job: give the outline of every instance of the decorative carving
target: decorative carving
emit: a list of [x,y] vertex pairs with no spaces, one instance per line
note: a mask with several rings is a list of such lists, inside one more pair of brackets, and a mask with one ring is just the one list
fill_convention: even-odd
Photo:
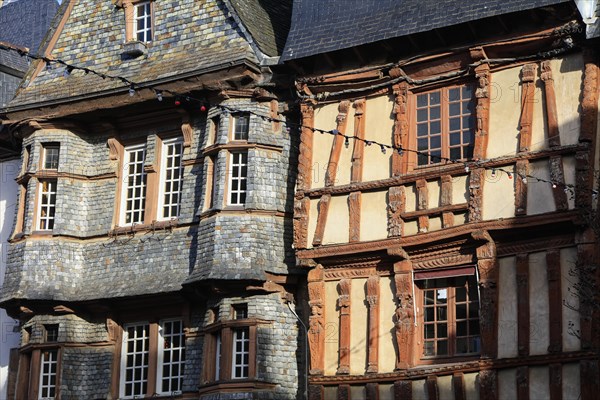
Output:
[[477,168],[472,170],[469,175],[469,185],[468,218],[469,222],[477,222],[482,220],[483,189],[485,169],[481,168]]
[[531,144],[531,138],[533,115],[533,106],[535,102],[535,79],[537,72],[537,64],[527,64],[522,67],[521,74],[522,85],[521,108],[520,130],[519,151],[524,152],[529,151]]
[[412,381],[408,380],[403,380],[394,382],[394,400],[412,400]]
[[481,370],[479,373],[479,391],[481,400],[497,400],[498,396],[497,389],[497,375],[495,370]]
[[590,155],[589,151],[578,151],[575,156],[575,208],[577,209],[586,210],[590,208],[592,204],[593,168],[590,168]]
[[517,384],[517,398],[520,400],[529,400],[529,370],[527,366],[524,366],[517,368],[517,378],[516,376]]
[[[344,142],[344,137],[340,135],[335,135],[332,145],[325,180],[325,186],[334,186],[336,182],[336,176],[339,165],[339,160]],[[341,134],[345,134],[347,123],[347,115],[350,105],[350,101],[343,101],[338,105],[339,113],[336,118],[337,127],[336,128]]]
[[[355,140],[352,157],[351,179],[351,183],[362,182],[363,159],[365,143],[361,140]],[[354,120],[355,131],[354,135],[358,138],[364,139],[365,135],[365,117],[366,99],[361,99],[354,102],[355,114],[355,122]]]
[[[515,179],[515,215],[527,215],[527,183],[522,181],[524,179]],[[528,176],[528,170],[529,164],[528,160],[519,160],[516,164],[516,176],[522,178]]]
[[473,154],[473,158],[478,160],[485,158],[488,140],[489,122],[490,96],[489,92],[490,82],[490,68],[488,64],[481,64],[475,68],[475,74],[478,84],[475,94],[477,100],[476,109],[476,118],[477,122],[475,134],[475,138]]
[[109,149],[109,159],[114,161],[119,159],[119,151],[121,146],[117,138],[112,137],[107,140],[107,145]]
[[[452,206],[452,194],[453,196],[452,187],[452,176],[448,175],[443,175],[441,178],[441,195],[440,206]],[[450,211],[442,212],[442,224],[443,228],[447,228],[454,225],[454,213]]]
[[496,357],[497,349],[498,313],[497,314],[498,300],[498,293],[497,289],[498,275],[498,266],[496,258],[496,247],[489,233],[483,229],[472,233],[473,239],[484,243],[476,248],[477,260],[477,266],[479,275],[480,301],[480,323],[482,342],[482,356],[492,358]]
[[562,157],[559,155],[549,157],[550,177],[551,181],[558,183],[557,187],[553,191],[553,195],[556,208],[559,211],[563,211],[568,210],[569,206],[568,204],[567,193],[563,189],[562,185],[565,181],[563,168]]
[[598,88],[600,84],[599,68],[597,64],[597,51],[587,47],[584,51],[584,57],[585,67],[583,81],[583,90],[581,106],[581,119],[580,142],[592,142],[596,135],[598,112]]
[[294,201],[294,214],[293,218],[294,236],[294,247],[297,249],[302,249],[307,247],[308,235],[308,224],[310,204],[310,200],[308,197],[304,197],[304,198]]
[[193,136],[193,129],[191,124],[189,120],[183,122],[181,126],[181,130],[183,135],[183,148],[190,147],[192,142]]
[[545,95],[545,101],[547,121],[548,131],[548,140],[550,147],[556,147],[561,145],[560,135],[559,130],[557,110],[553,76],[552,75],[551,64],[549,60],[541,61],[541,79],[544,83]]
[[388,220],[388,237],[399,237],[403,235],[404,222],[400,216],[405,212],[405,207],[406,199],[404,186],[395,186],[389,188],[388,195],[388,204],[387,208]]
[[[416,180],[417,196],[417,210],[428,210],[428,192],[427,181],[423,179]],[[421,215],[418,218],[419,233],[424,233],[428,231],[429,227],[429,217],[426,215]]]
[[[402,82],[393,86],[394,100],[394,105],[393,112],[395,116],[393,139],[393,144],[395,147],[408,148],[408,109],[407,105],[408,95],[408,85],[406,82]],[[406,153],[400,154],[399,152],[395,151],[392,156],[392,176],[399,176],[404,173],[406,173],[408,164],[405,160],[408,156]]]
[[517,317],[518,329],[518,352],[520,356],[525,356],[529,355],[530,328],[529,283],[529,261],[528,254],[519,254],[517,257]]
[[412,363],[412,354],[413,348],[412,344],[414,331],[414,313],[412,271],[412,266],[410,261],[406,260],[394,264],[394,278],[396,290],[396,294],[397,306],[395,314],[396,340],[398,352],[397,356],[396,369],[405,369],[410,367]]
[[338,300],[338,308],[340,312],[339,337],[339,362],[337,372],[337,374],[350,374],[350,338],[351,330],[350,311],[351,301],[350,297],[351,291],[351,279],[342,279],[339,283],[339,290],[340,294]]
[[313,136],[313,130],[310,128],[314,127],[314,108],[312,104],[306,103],[302,103],[300,107],[302,116],[302,127],[300,139],[298,162],[298,167],[297,186],[298,190],[307,190],[311,187]]
[[308,282],[309,304],[311,311],[309,319],[309,327],[308,338],[310,349],[310,375],[317,375],[323,374],[324,368],[324,349],[325,337],[324,294],[323,269],[319,264],[315,269],[311,270],[308,276]]
[[427,396],[428,400],[438,400],[439,398],[439,392],[437,382],[437,376],[433,375],[427,377],[426,382],[427,392]]
[[318,204],[318,214],[315,232],[313,239],[313,246],[319,246],[322,242],[326,224],[329,206],[331,195],[323,195]]
[[361,192],[354,192],[349,195],[348,201],[349,209],[349,242],[360,242],[360,229],[361,207]]
[[368,336],[368,360],[367,373],[378,373],[378,360],[379,338],[379,282],[380,280],[378,275],[372,275],[367,280],[367,300],[369,317]]

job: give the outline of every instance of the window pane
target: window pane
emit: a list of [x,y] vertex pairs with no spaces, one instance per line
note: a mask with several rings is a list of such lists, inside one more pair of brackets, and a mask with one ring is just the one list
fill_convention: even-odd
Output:
[[430,119],[432,120],[441,118],[440,117],[440,107],[438,106],[436,107],[434,107],[430,108]]
[[437,349],[437,355],[447,355],[448,353],[448,344],[446,340],[442,340],[444,341],[438,341],[437,344],[438,344]]

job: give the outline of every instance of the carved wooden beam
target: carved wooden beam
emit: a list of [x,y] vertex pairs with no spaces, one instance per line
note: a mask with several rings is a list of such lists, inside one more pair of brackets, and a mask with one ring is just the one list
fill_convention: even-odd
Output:
[[294,201],[294,214],[293,218],[294,238],[294,247],[297,249],[303,249],[307,248],[308,240],[308,225],[310,206],[310,200],[307,196]]
[[[453,193],[452,184],[452,176],[448,175],[441,176],[441,199],[440,206],[452,206],[452,191]],[[442,212],[442,224],[443,228],[453,227],[454,223],[454,212]]]
[[[416,181],[417,195],[417,210],[428,210],[428,193],[427,180],[421,179]],[[426,214],[422,216],[419,216],[418,222],[419,232],[427,232],[429,228],[429,218]]]
[[[340,135],[335,135],[333,141],[326,173],[325,180],[325,186],[327,187],[334,186],[336,182],[336,176],[339,165],[339,161],[342,149],[344,145],[345,138]],[[342,101],[339,105],[339,113],[335,120],[337,124],[336,129],[342,134],[346,134],[347,116],[350,105],[350,101]]]
[[[360,140],[355,140],[353,149],[351,173],[351,182],[354,183],[363,181],[362,180],[364,149],[365,143]],[[355,120],[354,124],[355,128],[354,136],[364,139],[365,135],[365,116],[364,116],[366,105],[365,99],[361,99],[354,102],[355,114]]]
[[550,180],[553,182],[557,183],[557,187],[553,189],[553,195],[556,208],[559,211],[564,211],[568,210],[568,198],[563,186],[565,182],[562,159],[562,156],[558,155],[549,158]]
[[548,131],[548,141],[550,147],[556,147],[561,145],[560,135],[558,121],[558,116],[556,102],[556,97],[553,78],[550,61],[546,60],[541,62],[541,79],[544,83],[546,112]]
[[310,351],[310,375],[322,375],[324,371],[324,361],[325,329],[325,309],[324,305],[325,299],[325,292],[323,276],[323,268],[320,264],[308,273],[308,283],[309,305],[311,309],[311,313],[309,317],[309,326],[308,339]]
[[405,207],[406,199],[404,186],[394,186],[389,188],[388,193],[388,204],[387,208],[388,222],[388,237],[398,237],[403,236],[404,221],[402,220],[401,216],[405,211]]
[[351,308],[351,280],[346,278],[339,281],[339,290],[340,294],[338,300],[338,308],[340,312],[339,335],[339,362],[337,372],[337,374],[350,374],[350,359],[351,351],[350,347],[351,329],[351,321],[350,316]]
[[469,199],[468,203],[469,207],[468,218],[469,222],[477,222],[482,220],[483,194],[483,188],[485,177],[485,169],[481,168],[476,168],[471,171],[469,175]]
[[527,64],[522,67],[521,74],[522,87],[520,128],[519,149],[520,152],[528,152],[531,146],[533,114],[533,107],[535,100],[535,80],[537,72],[537,64]]
[[[409,148],[408,137],[408,97],[408,83],[403,82],[393,86],[393,92],[395,97],[394,102],[394,107],[393,111],[395,116],[393,139],[394,146],[404,148]],[[403,153],[402,155],[395,151],[392,156],[392,176],[399,176],[408,171],[408,153]]]
[[415,330],[414,325],[414,306],[413,291],[412,268],[412,263],[407,260],[394,263],[394,277],[396,292],[397,305],[395,319],[395,325],[396,329],[395,333],[398,352],[396,363],[396,369],[403,369],[410,368],[412,364],[414,348],[413,343],[414,334]]
[[299,149],[297,185],[298,190],[302,191],[310,189],[311,185],[312,165],[313,135],[314,119],[314,108],[312,104],[308,103],[302,103],[300,107],[302,116],[302,126]]
[[517,400],[529,400],[529,368],[526,366],[517,368]]
[[354,192],[349,195],[348,201],[349,203],[349,242],[360,242],[360,229],[361,207],[361,192]]
[[523,178],[528,175],[529,168],[529,164],[528,160],[519,160],[516,164],[516,173],[517,177],[515,179],[515,215],[527,215],[527,196],[528,192],[527,187],[527,183],[523,182]]
[[369,317],[368,326],[368,360],[367,373],[377,373],[379,356],[378,352],[379,346],[379,319],[380,314],[379,307],[379,282],[380,280],[378,275],[373,275],[368,278],[367,283],[367,299]]
[[323,237],[325,229],[331,196],[327,194],[322,196],[318,204],[318,214],[315,232],[313,239],[313,246],[318,246],[322,244]]
[[561,292],[561,285],[560,250],[557,249],[553,250],[548,250],[546,255],[547,267],[548,290],[549,310],[549,343],[548,352],[553,353],[557,353],[562,351],[562,312],[563,308]]
[[[579,282],[584,282],[585,287],[595,287],[598,283],[597,251],[596,250],[597,242],[593,229],[588,228],[578,237],[577,254],[577,262],[575,266],[578,273]],[[585,299],[588,301],[580,301],[579,305],[580,331],[581,350],[589,350],[592,346],[593,340],[598,335],[594,335],[592,318],[593,314],[592,304],[597,304],[598,298],[596,293],[596,299]]]
[[489,64],[481,64],[475,68],[475,75],[478,80],[478,86],[475,95],[477,100],[476,107],[476,119],[477,123],[476,127],[473,154],[473,159],[484,159],[486,154],[487,145],[488,141],[490,100],[490,85],[491,77]]
[[525,356],[529,355],[530,329],[529,287],[529,259],[528,254],[519,254],[517,257],[517,272],[516,276],[517,280],[517,313],[518,335],[518,352],[519,356]]

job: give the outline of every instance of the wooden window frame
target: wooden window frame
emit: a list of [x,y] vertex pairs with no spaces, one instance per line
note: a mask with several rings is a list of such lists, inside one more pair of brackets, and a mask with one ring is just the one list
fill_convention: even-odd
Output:
[[[39,168],[44,171],[57,171],[59,166],[60,160],[60,144],[52,142],[53,143],[42,143],[40,162]],[[47,165],[47,159],[49,150],[57,150],[58,152],[56,162],[56,167],[50,166],[49,168]]]
[[[124,146],[123,151],[121,174],[121,184],[119,200],[120,202],[118,224],[120,226],[128,227],[133,225],[144,224],[146,218],[148,190],[147,174],[145,170],[145,166],[147,151],[146,143]],[[142,184],[141,187],[143,194],[139,199],[143,201],[143,205],[138,211],[132,210],[132,212],[138,212],[142,215],[140,220],[136,221],[126,222],[126,217],[128,212],[127,207],[129,183],[128,183],[130,175],[129,170],[130,161],[129,157],[131,153],[141,151],[143,152],[142,159],[140,163],[141,167]],[[136,176],[140,173],[136,172]]]
[[[251,114],[248,112],[239,112],[232,115],[231,121],[230,136],[230,141],[235,142],[247,142],[249,139],[251,118]],[[241,132],[238,132],[238,123],[242,118],[247,121],[245,125],[245,130]],[[240,138],[235,138],[239,133],[242,137]]]
[[[37,194],[35,204],[35,229],[33,230],[44,232],[53,232],[56,216],[56,208],[58,193],[58,179],[39,179],[37,186]],[[51,217],[42,215],[44,207],[48,210],[52,208],[54,209],[54,213]],[[44,184],[54,185],[54,191],[50,188],[46,191],[44,191]],[[44,196],[50,195],[47,203],[44,203]],[[42,228],[42,222],[46,220],[46,226]],[[54,202],[50,201],[52,198],[52,194],[54,194]],[[47,226],[52,225],[51,228]]]
[[[53,342],[38,344],[25,344],[20,351],[18,373],[16,391],[18,398],[29,399],[55,399],[60,398],[60,387],[62,366],[63,346],[57,341]],[[50,396],[42,397],[43,387],[44,387],[43,380],[44,368],[43,370],[44,352],[55,352],[56,356],[56,364],[54,391],[56,396]],[[46,341],[46,332],[44,327],[44,341]],[[57,337],[61,326],[58,324]],[[30,334],[31,326],[28,331],[25,327],[26,332]]]
[[[417,104],[418,96],[428,94],[439,91],[440,95],[440,141],[441,157],[446,158],[450,158],[450,120],[449,109],[450,107],[449,90],[457,88],[461,88],[461,101],[462,99],[462,87],[471,87],[471,103],[472,111],[470,115],[471,123],[471,141],[468,146],[472,157],[475,142],[476,120],[476,108],[475,86],[471,81],[466,82],[460,82],[446,86],[439,86],[429,87],[422,89],[412,89],[409,98],[410,113],[409,134],[409,147],[418,150],[417,121],[417,112],[418,108]],[[423,164],[419,165],[419,155],[416,153],[409,153],[410,159],[409,170],[427,168],[442,165],[448,161],[442,160],[436,162],[431,160],[428,164]],[[425,153],[430,153],[430,144],[426,149],[420,150]],[[469,158],[460,158],[455,161],[465,161]],[[461,145],[461,155],[464,155],[463,150]],[[461,119],[466,115],[461,114]]]
[[151,33],[150,35],[151,41],[139,41],[148,45],[154,41],[155,27],[154,0],[116,0],[116,6],[124,8],[125,20],[125,42],[138,41],[137,34],[136,6],[142,3],[149,3],[150,7],[150,25]]
[[[157,372],[156,387],[155,392],[160,395],[177,395],[182,393],[182,388],[184,375],[185,359],[186,361],[185,352],[186,348],[185,341],[185,332],[183,328],[183,319],[178,318],[161,319],[158,324],[157,363],[156,374]],[[178,375],[179,383],[179,389],[172,391],[174,390],[165,391],[162,385],[163,375],[163,368],[165,364],[164,356],[165,348],[165,334],[163,333],[165,324],[179,322],[181,329],[179,335],[171,334],[171,336],[180,336],[180,345],[177,349],[183,354],[176,363],[179,364],[179,371]],[[168,351],[172,351],[176,350],[174,346],[168,348]],[[175,364],[171,358],[170,365]]]
[[[479,351],[467,353],[456,353],[456,332],[457,330],[455,313],[456,305],[454,293],[456,286],[446,286],[447,292],[447,334],[448,350],[446,355],[436,355],[428,356],[424,355],[425,341],[425,314],[424,293],[427,288],[423,288],[421,284],[428,279],[415,279],[414,282],[416,299],[418,304],[417,313],[417,328],[415,332],[419,344],[416,349],[417,353],[415,358],[419,364],[430,364],[459,362],[478,359],[481,353],[481,330],[479,324]],[[451,279],[463,277],[470,278],[474,278],[476,288],[478,283],[478,278],[476,274],[459,274],[446,277],[439,277],[427,278],[432,280],[443,279]],[[480,321],[479,310],[479,305],[480,297],[477,289],[477,298],[476,305],[478,312],[478,316],[477,321]],[[471,299],[469,306],[474,303]],[[450,272],[457,269],[449,269]],[[467,315],[467,326],[469,320]],[[437,271],[430,271],[434,274]],[[436,310],[433,314],[437,315]]]
[[[58,397],[59,390],[59,383],[58,378],[59,372],[58,367],[59,369],[59,351],[58,347],[53,349],[49,349],[41,350],[40,355],[40,364],[38,392],[38,400],[47,400],[54,399]],[[50,370],[48,374],[45,371],[45,366],[44,362],[46,354],[54,354],[55,359],[49,362],[49,367],[50,369],[54,364],[55,370],[53,374]],[[47,374],[49,380],[54,376],[54,384],[50,383],[46,385],[44,383],[44,378]],[[54,396],[44,396],[44,391],[45,389],[54,391]]]
[[[242,207],[246,204],[248,190],[247,186],[248,182],[248,160],[249,154],[248,150],[243,150],[239,151],[230,151],[228,154],[228,182],[226,194],[227,198],[227,206],[238,207]],[[238,189],[234,190],[238,197],[236,202],[232,202],[232,194],[234,194],[233,185],[234,179],[238,181]],[[234,164],[234,157],[239,154],[242,158],[238,164]],[[239,171],[238,176],[234,177],[234,167],[238,165]],[[245,182],[246,185],[244,190],[241,189],[241,182]],[[244,166],[246,170],[245,175],[241,172]],[[244,201],[240,201],[241,195],[244,197]],[[245,154],[245,162],[242,161]]]
[[[161,141],[160,149],[161,147],[160,157],[159,186],[157,202],[157,221],[166,221],[179,218],[181,207],[181,198],[183,191],[183,176],[184,172],[183,159],[183,137],[175,137],[162,140]],[[179,190],[176,192],[172,190],[170,195],[177,194],[178,198],[178,201],[176,205],[170,204],[170,207],[175,206],[177,210],[175,215],[170,215],[165,217],[164,213],[166,188],[167,179],[166,177],[168,169],[168,159],[169,155],[167,149],[172,145],[176,146],[178,145],[180,149],[180,153],[173,156],[179,158],[179,168],[172,167],[173,171],[178,170],[179,176],[178,180],[172,179],[172,183],[177,182],[179,186]]]

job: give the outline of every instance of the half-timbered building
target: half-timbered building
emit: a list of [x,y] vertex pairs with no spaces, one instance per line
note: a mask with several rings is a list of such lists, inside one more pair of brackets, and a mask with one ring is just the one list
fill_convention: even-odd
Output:
[[573,1],[360,1],[331,1],[324,8],[319,1],[295,0],[292,25],[282,59],[298,73],[296,84],[301,103],[302,126],[294,219],[294,242],[299,264],[308,271],[310,372],[309,399],[594,399],[599,389],[597,295],[594,284],[597,274],[596,182],[598,167],[598,41],[592,37],[593,23]]

